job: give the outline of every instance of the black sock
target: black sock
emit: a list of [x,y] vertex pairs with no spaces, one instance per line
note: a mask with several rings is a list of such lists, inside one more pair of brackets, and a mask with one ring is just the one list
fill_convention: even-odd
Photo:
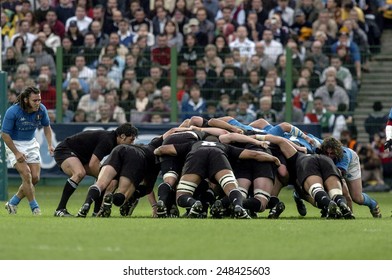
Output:
[[224,196],[221,200],[223,208],[227,209],[227,207],[228,209],[230,205],[230,201],[228,196]]
[[333,199],[337,204],[340,207],[342,203],[343,203],[347,205],[347,201],[345,197],[342,195],[336,195],[334,199]]
[[95,199],[94,208],[94,213],[98,213],[100,210],[100,206],[101,208],[102,202],[105,194],[103,191],[100,196],[96,201]]
[[66,206],[69,199],[77,188],[78,184],[69,178],[66,182],[64,186],[61,198],[58,206],[56,210],[65,209],[66,209]]
[[229,199],[233,206],[238,206],[236,205],[242,206],[243,197],[241,193],[238,189],[233,189],[229,194]]
[[125,195],[121,193],[115,193],[113,196],[113,204],[119,207],[124,204],[125,200]]
[[196,201],[191,195],[187,194],[182,194],[177,200],[178,206],[185,208],[190,208]]
[[318,208],[321,209],[327,209],[330,202],[331,201],[328,195],[325,191],[321,190],[323,191],[319,191],[314,195],[314,199]]
[[88,191],[88,193],[85,202],[86,203],[90,205],[92,204],[92,202],[99,200],[101,193],[99,189],[96,185],[91,185]]
[[246,209],[250,210],[254,212],[260,212],[262,204],[261,203],[258,199],[251,197],[252,198],[248,198],[243,201],[243,207]]
[[169,199],[171,192],[172,194],[172,188],[170,185],[170,184],[163,182],[158,187],[157,196],[158,194],[158,200],[159,200],[163,201],[166,206],[168,206],[170,198]]
[[277,205],[280,201],[278,197],[274,196],[271,196],[266,208],[267,209],[271,209]]

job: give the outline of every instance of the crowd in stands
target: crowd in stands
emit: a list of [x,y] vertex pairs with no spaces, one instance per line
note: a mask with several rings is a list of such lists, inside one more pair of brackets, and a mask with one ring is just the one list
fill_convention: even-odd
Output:
[[[48,109],[55,110],[56,98],[56,75],[63,77],[63,122],[149,122],[159,123],[171,121],[169,112],[176,106],[178,110],[178,121],[197,115],[208,118],[230,115],[247,124],[262,116],[272,122],[283,121],[286,96],[286,47],[292,51],[292,78],[293,122],[320,123],[325,134],[340,138],[341,131],[352,128],[350,114],[354,111],[363,71],[368,71],[368,59],[379,51],[383,22],[387,22],[390,9],[389,1],[345,0],[162,0],[151,1],[129,0],[8,0],[3,2],[1,11],[3,70],[8,72],[9,102],[28,84],[38,85],[41,90],[43,102]],[[172,48],[177,50],[177,77],[170,77]],[[62,47],[63,63],[61,73],[57,72],[55,60],[58,47]],[[177,105],[171,102],[171,79],[175,79]]]

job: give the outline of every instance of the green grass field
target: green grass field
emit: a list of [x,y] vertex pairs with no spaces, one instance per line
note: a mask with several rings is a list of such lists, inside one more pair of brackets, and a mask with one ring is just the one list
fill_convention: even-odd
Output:
[[[203,260],[213,259],[244,260],[250,259],[265,260],[392,260],[392,244],[390,235],[392,232],[391,203],[392,193],[370,193],[379,202],[383,215],[383,219],[373,219],[367,207],[354,205],[356,220],[320,220],[319,210],[307,204],[308,213],[305,218],[299,217],[291,196],[291,190],[283,190],[280,198],[286,203],[286,209],[279,220],[268,220],[265,213],[260,214],[258,219],[246,220],[225,219],[221,220],[206,219],[202,220],[182,219],[150,219],[151,210],[146,199],[142,199],[132,217],[121,217],[117,207],[113,206],[112,217],[107,219],[89,217],[85,219],[53,217],[53,213],[61,195],[62,187],[45,187],[37,188],[37,199],[43,212],[43,216],[37,217],[32,216],[26,200],[21,202],[16,216],[9,215],[1,203],[0,220],[0,259],[17,260],[21,259],[32,260],[59,260],[63,259],[88,260],[130,260],[134,259],[145,260],[179,259],[190,260],[198,259]],[[87,186],[81,186],[72,196],[68,206],[69,211],[75,214],[83,202],[87,191]],[[9,187],[10,196],[16,192],[16,187]]]

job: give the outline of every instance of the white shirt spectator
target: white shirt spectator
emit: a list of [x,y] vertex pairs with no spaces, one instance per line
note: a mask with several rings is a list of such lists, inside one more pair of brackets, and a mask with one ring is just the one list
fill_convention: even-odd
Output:
[[230,43],[229,46],[231,50],[235,49],[235,48],[239,49],[241,58],[242,57],[245,57],[250,58],[254,53],[255,55],[255,43],[247,38],[245,38],[245,40],[241,42],[239,38],[237,38],[237,39]]
[[275,40],[271,40],[270,44],[268,46],[267,43],[264,41],[260,41],[264,44],[265,48],[264,53],[270,57],[274,62],[275,63],[277,59],[278,56],[283,53],[283,47],[281,43]]

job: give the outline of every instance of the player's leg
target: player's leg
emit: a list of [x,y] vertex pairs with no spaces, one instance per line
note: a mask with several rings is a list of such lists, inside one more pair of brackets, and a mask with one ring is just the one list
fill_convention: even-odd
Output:
[[193,198],[193,195],[197,187],[201,181],[201,177],[196,174],[184,174],[180,179],[179,183],[178,183],[176,195],[177,205],[181,207],[186,208],[189,212],[188,217],[195,218],[199,216],[202,213],[203,207],[201,202]]
[[86,175],[85,169],[82,164],[78,158],[73,156],[74,157],[69,157],[62,162],[61,167],[64,173],[70,177],[66,181],[65,185],[64,185],[62,194],[58,205],[54,214],[54,216],[63,217],[67,217],[72,216],[67,209],[67,203],[79,184],[83,179]]

